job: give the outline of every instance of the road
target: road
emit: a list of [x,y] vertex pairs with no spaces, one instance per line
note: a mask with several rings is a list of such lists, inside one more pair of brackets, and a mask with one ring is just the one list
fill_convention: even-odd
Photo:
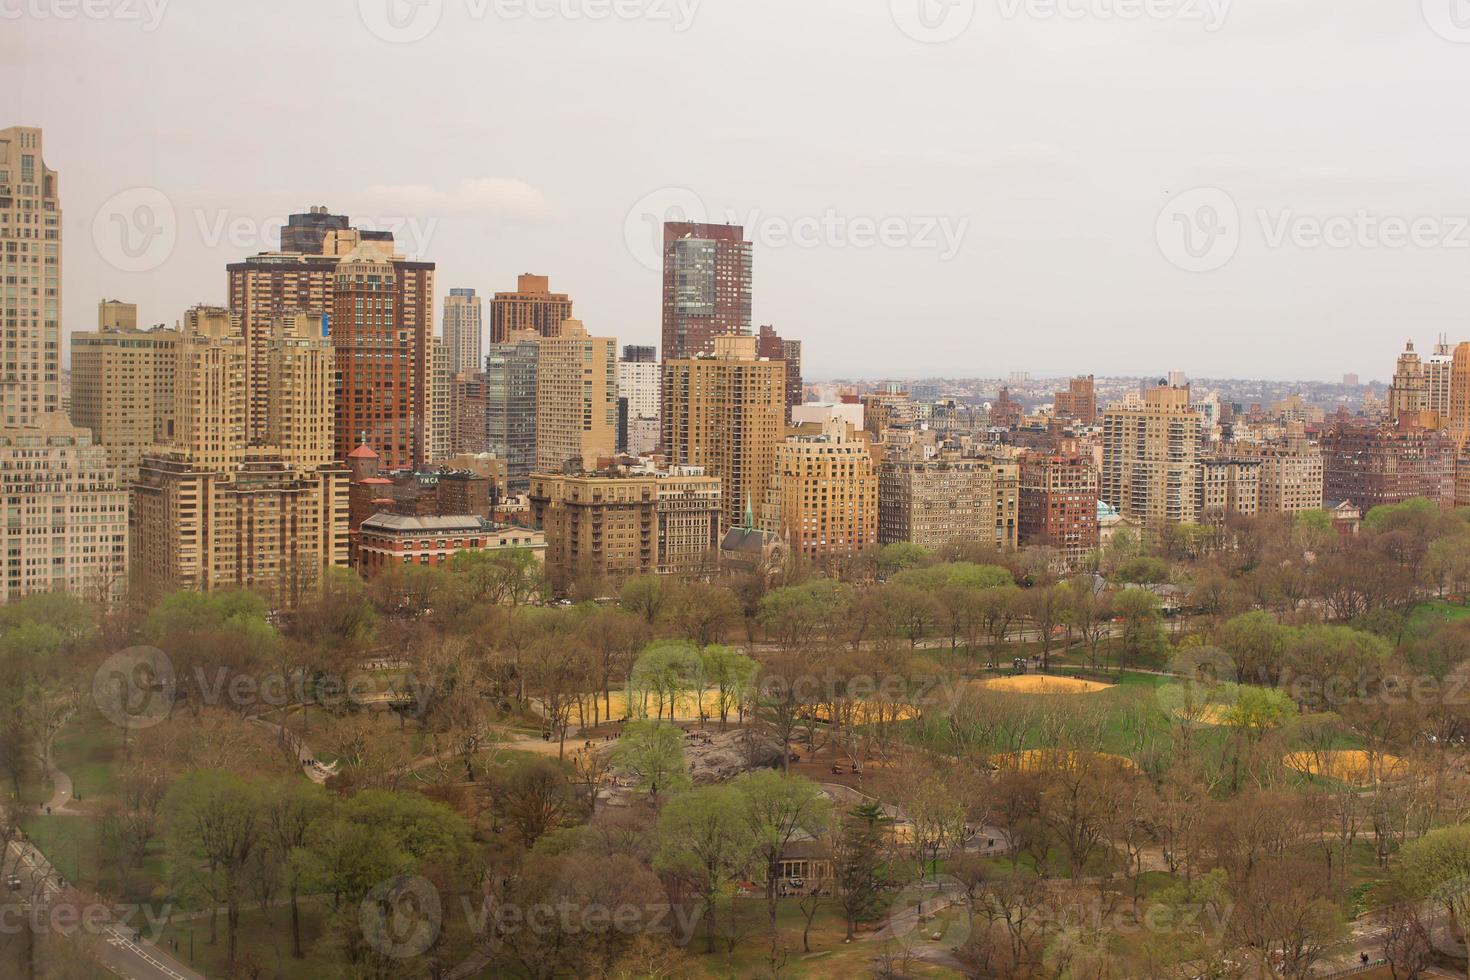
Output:
[[[149,943],[135,941],[133,930],[118,923],[109,910],[102,922],[98,952],[104,966],[115,975],[133,980],[205,980],[204,975],[195,972]],[[61,876],[39,851],[27,841],[15,841],[7,847],[3,864],[5,878],[14,875],[21,879],[19,895],[27,897],[36,905],[46,909],[55,908],[60,903],[75,903],[78,910],[89,911],[75,891],[64,886]],[[89,914],[82,921],[92,921]]]

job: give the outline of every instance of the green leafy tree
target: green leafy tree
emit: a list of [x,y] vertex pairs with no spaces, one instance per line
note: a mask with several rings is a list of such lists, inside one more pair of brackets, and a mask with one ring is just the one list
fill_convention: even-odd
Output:
[[656,801],[661,793],[674,793],[690,785],[690,779],[685,758],[684,738],[681,730],[670,723],[644,719],[628,723],[613,749],[612,758],[615,766],[633,776],[639,789]]

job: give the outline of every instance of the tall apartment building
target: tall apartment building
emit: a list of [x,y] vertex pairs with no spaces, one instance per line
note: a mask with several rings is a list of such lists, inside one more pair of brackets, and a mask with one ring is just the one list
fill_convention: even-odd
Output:
[[25,426],[40,420],[45,413],[61,411],[60,356],[62,305],[62,225],[58,174],[44,163],[42,131],[38,128],[14,127],[0,130],[0,279],[6,287],[0,298],[4,345],[0,349],[0,426]]
[[119,487],[105,449],[94,443],[88,430],[73,425],[60,413],[47,413],[32,425],[0,427],[0,491],[3,495],[7,519],[0,527],[0,554],[4,554],[3,600],[10,603],[32,593],[62,591],[103,604],[120,598],[126,588],[128,564],[128,491]]
[[802,341],[796,340],[786,340],[779,336],[771,326],[764,325],[759,328],[757,353],[761,357],[773,360],[780,360],[786,362],[786,389],[787,421],[790,422],[792,409],[802,404],[804,400],[801,366]]
[[481,300],[474,288],[452,288],[444,303],[443,324],[443,340],[449,351],[449,370],[451,375],[477,372],[481,366],[483,325]]
[[[416,360],[409,367],[395,366],[395,370],[405,370],[418,387],[417,399],[423,403],[414,416],[418,442],[426,456],[430,438],[428,408],[429,339],[433,336],[434,263],[406,260],[395,252],[392,232],[354,229],[346,216],[330,214],[326,208],[316,207],[309,212],[290,216],[281,234],[282,250],[258,254],[227,266],[230,308],[239,314],[246,342],[248,383],[247,423],[252,443],[264,444],[269,387],[265,365],[271,341],[273,317],[286,311],[331,316],[331,335],[339,351],[355,348],[360,327],[351,323],[350,309],[339,308],[334,296],[340,265],[350,257],[359,260],[379,260],[393,267],[393,325],[383,328],[403,336]],[[339,418],[369,410],[362,406],[339,406]],[[342,439],[338,448],[348,452],[357,442]],[[340,329],[337,315],[348,312]],[[371,355],[379,353],[378,345],[372,344]]]
[[721,481],[694,468],[673,467],[659,472],[623,471],[570,475],[536,473],[531,479],[530,498],[533,521],[546,535],[546,571],[559,589],[583,576],[620,580],[639,574],[697,575],[710,573],[717,562],[722,506]]
[[1105,412],[1103,422],[1103,462],[1100,484],[1100,497],[1122,515],[1156,532],[1171,524],[1197,522],[1198,445],[1201,425],[1199,415],[1190,409],[1189,387],[1161,386],[1147,390],[1142,399],[1115,404]]
[[1294,513],[1322,508],[1324,501],[1324,482],[1323,459],[1320,447],[1306,437],[1301,423],[1291,423],[1284,441],[1266,444],[1234,444],[1231,448],[1232,455],[1260,462],[1259,510],[1264,513]]
[[130,524],[133,589],[147,601],[176,589],[210,590],[237,587],[257,590],[276,606],[291,606],[318,589],[324,568],[347,563],[347,472],[335,466],[335,354],[322,334],[321,314],[280,314],[274,317],[263,365],[270,396],[264,408],[265,429],[277,443],[253,446],[246,425],[249,398],[248,343],[237,315],[221,308],[196,307],[185,313],[174,368],[176,420],[171,444],[145,453],[134,488]]
[[477,371],[460,373],[453,376],[450,381],[449,448],[451,455],[489,453],[486,398],[486,374]]
[[1212,456],[1201,459],[1197,468],[1196,499],[1199,521],[1211,523],[1221,523],[1231,516],[1251,517],[1259,513],[1261,461],[1235,456]]
[[764,503],[774,470],[776,451],[784,436],[785,400],[785,362],[758,359],[755,337],[725,335],[714,338],[714,355],[686,358],[666,358],[663,367],[662,402],[662,447],[672,465],[702,467],[705,472],[720,479],[724,490],[725,526],[737,526],[747,505],[758,508]]
[[537,430],[537,383],[540,348],[535,335],[518,331],[515,337],[503,343],[493,343],[488,348],[484,373],[485,435],[486,450],[505,460],[508,483],[513,491],[523,491],[536,464]]
[[430,344],[429,399],[426,418],[427,428],[426,440],[428,448],[423,464],[435,464],[449,457],[451,453],[454,420],[452,412],[453,394],[452,352],[448,344],[435,337]]
[[1019,466],[1011,461],[950,455],[925,459],[920,452],[911,455],[899,453],[884,459],[878,469],[879,544],[911,542],[935,551],[955,541],[983,542],[1004,550],[1014,550],[1018,544],[1020,524],[1019,501]]
[[1388,408],[1391,421],[1396,422],[1402,419],[1419,422],[1421,413],[1428,411],[1428,391],[1422,362],[1411,341],[1406,344],[1406,350],[1398,357],[1388,397]]
[[1325,502],[1332,504],[1348,500],[1365,514],[1373,507],[1423,496],[1445,507],[1453,506],[1455,495],[1455,463],[1458,448],[1453,437],[1442,431],[1413,427],[1376,426],[1369,424],[1338,423],[1323,431],[1321,439]]
[[1445,337],[1441,336],[1435,345],[1434,352],[1423,360],[1423,368],[1426,398],[1426,408],[1442,420],[1448,418],[1453,365],[1453,349]]
[[617,410],[617,372],[615,338],[590,336],[579,320],[567,320],[557,336],[540,338],[536,386],[536,471],[546,473],[564,472],[569,468],[590,471],[598,468],[599,460],[613,457],[616,450]]
[[549,277],[531,274],[520,274],[515,292],[495,292],[491,302],[490,342],[494,344],[505,343],[517,332],[529,331],[543,337],[559,336],[565,322],[573,317],[572,302],[567,294],[550,292]]
[[661,380],[661,369],[654,356],[654,348],[625,346],[618,364],[618,420],[617,449],[637,456],[651,453],[656,449],[660,430],[659,416],[661,404],[660,388]]
[[1074,455],[1029,453],[1022,457],[1019,472],[1019,541],[1022,545],[1051,547],[1062,553],[1068,565],[1075,566],[1099,547],[1098,510],[1098,472],[1090,455]]
[[665,360],[686,359],[713,352],[715,336],[751,334],[752,246],[740,226],[667,221],[663,227],[663,276],[662,349]]
[[281,460],[293,469],[312,470],[330,466],[337,457],[335,443],[336,357],[323,317],[296,312],[279,314],[274,320],[266,367],[270,390],[278,394],[267,401],[265,441],[279,450]]
[[1054,411],[1056,415],[1073,418],[1084,425],[1094,425],[1097,419],[1097,410],[1094,377],[1090,375],[1083,377],[1069,379],[1067,392],[1056,392],[1054,399]]
[[336,408],[337,458],[342,459],[358,445],[368,442],[380,452],[386,469],[420,469],[426,464],[433,450],[433,360],[431,344],[432,263],[392,261],[359,249],[336,265],[332,290],[331,339],[336,352],[339,388]]
[[765,525],[787,543],[791,554],[814,560],[854,557],[878,545],[878,483],[873,455],[867,440],[856,435],[850,425],[841,418],[829,418],[819,434],[793,434],[777,447],[775,469],[767,501]]
[[104,306],[99,312],[99,330],[71,333],[71,419],[76,425],[91,430],[94,442],[104,447],[123,487],[134,482],[145,450],[173,439],[175,371],[180,331],[160,328],[144,330],[123,326],[130,319],[118,316]]

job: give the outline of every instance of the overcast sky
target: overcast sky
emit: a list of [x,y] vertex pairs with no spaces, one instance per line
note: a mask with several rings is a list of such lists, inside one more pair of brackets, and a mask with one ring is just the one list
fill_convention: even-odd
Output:
[[101,295],[137,301],[143,320],[172,323],[191,302],[225,302],[225,263],[272,246],[282,217],[317,203],[395,229],[406,251],[438,263],[438,288],[511,289],[518,272],[548,273],[592,331],[638,344],[658,341],[660,286],[649,232],[663,216],[734,217],[755,241],[755,319],[805,342],[808,378],[1161,373],[1279,378],[1387,377],[1403,340],[1470,339],[1470,182],[1466,182],[1470,17],[1440,0],[1057,0],[0,0],[0,123],[44,127],[47,163],[60,172],[65,223],[65,319],[68,329],[90,329]]

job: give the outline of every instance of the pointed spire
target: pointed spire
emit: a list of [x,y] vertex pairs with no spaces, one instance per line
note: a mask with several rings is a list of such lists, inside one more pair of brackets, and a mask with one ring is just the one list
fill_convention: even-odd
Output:
[[746,502],[744,519],[745,523],[744,526],[746,530],[754,530],[753,508],[750,494],[747,490],[746,498]]

